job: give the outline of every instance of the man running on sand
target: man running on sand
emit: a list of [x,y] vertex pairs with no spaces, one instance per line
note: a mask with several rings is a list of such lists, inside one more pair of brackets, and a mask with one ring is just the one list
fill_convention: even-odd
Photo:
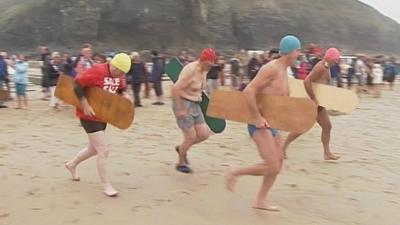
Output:
[[282,57],[272,61],[262,67],[254,79],[247,86],[243,91],[246,96],[249,108],[253,116],[257,121],[255,125],[248,125],[248,129],[249,133],[256,145],[263,162],[252,166],[242,168],[232,169],[226,174],[225,183],[228,190],[233,191],[237,178],[244,175],[263,176],[263,182],[252,208],[273,211],[280,211],[277,207],[271,205],[266,202],[267,195],[281,169],[283,160],[283,153],[279,130],[269,126],[268,122],[268,118],[264,118],[257,107],[256,96],[261,93],[270,95],[289,96],[289,89],[287,72],[287,68],[292,65],[296,61],[300,54],[301,44],[297,37],[289,35],[284,37],[280,43],[280,53]]
[[206,87],[207,81],[206,83],[207,74],[216,58],[216,54],[214,50],[210,48],[202,50],[199,60],[190,63],[185,66],[180,73],[178,81],[174,85],[172,90],[173,100],[173,109],[177,122],[178,126],[183,132],[183,140],[181,144],[175,148],[179,156],[179,160],[175,170],[184,173],[193,173],[192,169],[188,166],[187,153],[192,145],[205,141],[210,135],[210,131],[206,123],[200,107],[200,103],[202,100],[202,92]]
[[75,82],[75,93],[80,100],[84,111],[77,109],[76,114],[80,119],[82,125],[88,136],[89,142],[88,147],[83,149],[70,161],[65,164],[72,176],[73,181],[80,181],[75,168],[82,162],[97,154],[97,168],[103,188],[103,193],[110,197],[117,197],[118,191],[113,188],[107,176],[107,160],[109,153],[109,149],[106,141],[105,132],[107,123],[95,117],[95,113],[90,105],[84,95],[84,89],[95,86],[103,89],[112,93],[116,93],[123,94],[125,98],[131,99],[124,91],[126,86],[125,79],[125,75],[129,70],[131,66],[131,61],[129,56],[123,53],[120,53],[115,56],[110,63],[98,64],[89,69],[85,72],[77,76]]
[[[330,67],[336,63],[340,60],[340,53],[338,49],[334,48],[329,48],[326,52],[324,59],[317,63],[305,80],[304,85],[307,92],[311,99],[318,105],[319,105],[318,101],[316,97],[312,88],[312,83],[315,82],[315,83],[328,84],[330,83]],[[330,135],[332,126],[326,108],[319,106],[318,111],[317,123],[321,126],[322,130],[321,140],[323,144],[324,150],[324,156],[325,160],[337,160],[341,157],[332,153],[329,145],[330,139]],[[302,134],[290,133],[287,138],[284,145],[284,154],[286,159],[286,151],[290,143],[300,136]]]

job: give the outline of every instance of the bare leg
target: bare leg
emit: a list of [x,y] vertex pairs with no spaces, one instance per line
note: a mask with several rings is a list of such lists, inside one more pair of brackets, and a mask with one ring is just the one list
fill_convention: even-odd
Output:
[[381,97],[381,88],[380,84],[375,84],[374,87],[374,94],[376,98]]
[[104,131],[100,131],[93,133],[89,134],[89,137],[90,141],[93,145],[97,153],[97,167],[99,175],[103,188],[103,193],[108,196],[110,197],[114,197],[118,195],[118,191],[113,188],[108,178],[107,173],[107,159],[109,155],[109,150],[107,144],[105,140],[105,135]]
[[283,154],[285,159],[287,159],[287,149],[291,142],[292,142],[298,138],[301,134],[291,133],[289,133],[286,140],[285,141],[283,148]]
[[65,164],[66,168],[68,169],[71,174],[73,182],[74,181],[80,181],[80,179],[76,171],[76,167],[82,162],[97,154],[96,150],[95,149],[89,140],[89,144],[88,147],[83,149],[71,160]]
[[179,149],[179,160],[178,165],[183,165],[188,164],[187,155],[188,150],[189,152],[190,147],[194,145],[202,142],[209,138],[210,134],[210,133],[209,129],[205,123],[203,124],[198,124],[184,132],[184,139],[178,149]]
[[28,107],[27,95],[26,97],[26,95],[22,98],[24,98],[24,104],[26,110]]
[[17,102],[18,106],[17,109],[22,109],[22,101],[21,96],[17,96]]
[[329,144],[330,142],[330,134],[332,127],[328,114],[325,108],[318,113],[317,121],[320,126],[321,126],[322,130],[321,140],[323,144],[324,150],[324,156],[325,160],[337,160],[341,157],[335,155],[331,152]]
[[[181,146],[177,146],[176,149],[178,153],[182,159],[184,163],[185,164],[182,164],[180,159],[178,165],[182,165],[186,164],[186,165],[190,164],[187,158],[187,153],[189,150],[191,146],[195,145],[204,141],[208,139],[210,135],[210,131],[207,125],[205,124],[198,124],[194,126],[195,134],[195,138],[193,141],[193,135],[192,131],[188,131],[192,134],[188,134],[188,137],[185,137],[185,132],[184,135],[184,140],[181,145],[185,143],[184,147],[187,147],[182,149]],[[188,146],[190,147],[188,149],[187,145]]]
[[253,139],[257,146],[260,155],[264,161],[263,163],[247,167],[230,170],[226,175],[225,182],[227,190],[234,191],[234,186],[238,177],[243,175],[262,176],[264,177],[262,185],[259,191],[254,204],[253,203],[253,208],[259,209],[270,210],[276,210],[276,207],[268,206],[265,202],[268,193],[270,189],[274,183],[277,176],[281,169],[283,157],[282,156],[282,149],[279,147],[283,146],[277,142],[281,141],[278,139],[274,139],[271,132],[268,129],[258,130],[253,134]]
[[191,146],[193,146],[196,140],[197,135],[195,130],[194,127],[191,128],[183,132],[183,140],[181,144],[179,146],[177,150],[178,150],[179,159],[178,160],[178,166],[186,165],[188,162],[187,157],[187,153]]

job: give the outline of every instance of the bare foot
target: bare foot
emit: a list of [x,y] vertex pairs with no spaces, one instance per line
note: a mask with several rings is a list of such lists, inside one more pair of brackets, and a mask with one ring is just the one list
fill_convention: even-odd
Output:
[[276,206],[269,205],[265,203],[255,203],[252,207],[252,208],[260,210],[270,211],[274,212],[278,212],[281,210]]
[[104,188],[103,192],[106,196],[111,197],[116,197],[118,195],[118,191],[114,189],[111,185],[106,185]]
[[235,175],[234,174],[232,170],[230,170],[226,173],[225,178],[225,185],[226,189],[232,192],[234,192],[234,187],[237,181],[237,176]]
[[326,160],[336,160],[340,159],[340,156],[334,155],[335,154],[328,152],[330,153],[325,153],[324,158]]
[[65,163],[65,165],[66,169],[70,172],[72,177],[72,181],[76,181],[76,182],[80,181],[80,178],[77,176],[76,171],[76,167],[73,167],[67,163]]

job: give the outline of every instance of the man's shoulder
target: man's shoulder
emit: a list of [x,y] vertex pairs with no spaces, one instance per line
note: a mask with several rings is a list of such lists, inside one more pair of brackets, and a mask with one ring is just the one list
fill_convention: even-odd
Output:
[[277,64],[277,61],[275,60],[273,60],[269,62],[268,63],[261,66],[260,70],[265,71],[277,71],[279,68]]

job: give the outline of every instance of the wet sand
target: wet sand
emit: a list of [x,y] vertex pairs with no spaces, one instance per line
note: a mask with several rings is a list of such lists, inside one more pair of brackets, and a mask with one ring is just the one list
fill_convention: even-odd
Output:
[[[110,178],[120,193],[119,197],[113,199],[102,196],[96,169],[96,161],[92,159],[81,164],[79,168],[81,182],[73,182],[62,164],[73,156],[88,143],[84,132],[70,107],[64,107],[62,112],[53,112],[44,101],[40,101],[40,92],[30,92],[30,110],[0,109],[0,225],[117,224],[170,225],[184,224],[197,225],[252,225],[263,224],[286,225],[298,224],[311,225],[373,225],[377,224],[392,225],[398,224],[400,219],[400,140],[398,136],[400,127],[400,90],[393,92],[385,91],[382,98],[362,98],[360,108],[350,115],[332,117],[333,128],[331,144],[334,151],[343,157],[337,162],[324,162],[320,135],[321,129],[317,126],[291,145],[288,153],[289,157],[284,164],[284,168],[270,194],[270,200],[283,208],[279,213],[258,211],[250,208],[261,181],[260,177],[244,177],[239,179],[235,194],[224,190],[223,173],[231,166],[249,165],[260,161],[254,145],[248,136],[246,126],[242,124],[229,122],[225,133],[213,136],[206,142],[193,148],[189,155],[195,173],[191,175],[178,174],[174,169],[177,157],[173,147],[180,141],[181,134],[177,127],[169,105],[157,107],[151,105],[151,100],[144,100],[145,107],[137,109],[134,124],[129,130],[122,131],[110,126],[106,129],[111,151],[109,169]],[[8,105],[15,106],[14,102]]]

